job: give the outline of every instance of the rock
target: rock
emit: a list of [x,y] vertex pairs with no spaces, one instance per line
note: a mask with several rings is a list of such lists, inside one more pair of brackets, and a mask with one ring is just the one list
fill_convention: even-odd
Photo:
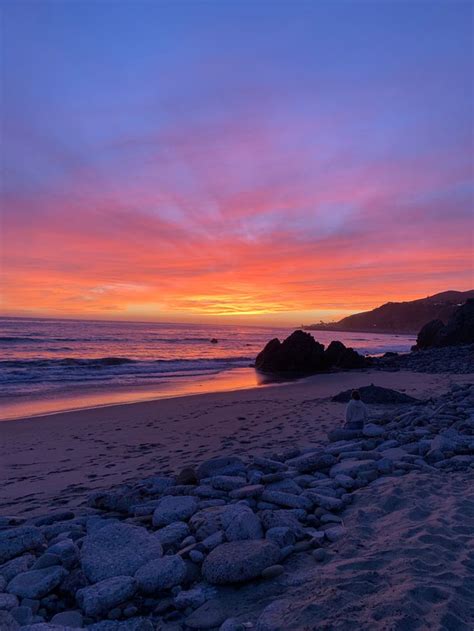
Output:
[[72,540],[68,539],[65,539],[61,541],[48,548],[47,553],[57,555],[64,566],[68,569],[72,569],[73,566],[77,564],[79,557],[79,550],[76,544]]
[[267,530],[265,537],[277,545],[282,548],[295,543],[296,538],[294,532],[290,528],[286,527],[274,527]]
[[284,614],[290,613],[294,606],[289,599],[280,599],[272,602],[265,608],[257,620],[256,631],[287,631],[288,627],[288,623],[284,619]]
[[221,602],[217,599],[211,599],[206,602],[197,609],[189,616],[185,620],[186,626],[192,629],[212,629],[219,626],[228,618],[228,614]]
[[33,526],[21,526],[16,528],[0,531],[0,563],[4,563],[30,550],[36,550],[42,547],[45,543],[45,539],[40,529]]
[[187,520],[198,510],[198,500],[192,496],[165,496],[160,501],[153,514],[153,526],[159,528],[170,524],[177,521]]
[[342,461],[333,466],[330,471],[330,476],[334,478],[339,475],[343,475],[351,477],[355,477],[360,471],[364,471],[372,469],[376,467],[376,462],[372,459],[362,460],[349,458]]
[[321,450],[316,451],[293,458],[287,461],[288,465],[296,469],[300,473],[307,473],[327,469],[336,463],[336,458],[331,454],[326,453]]
[[26,606],[20,606],[10,610],[10,612],[14,619],[21,625],[28,625],[32,623],[33,619],[33,613],[30,607]]
[[261,575],[263,579],[272,579],[280,575],[284,572],[284,567],[281,565],[277,564],[266,568],[263,570]]
[[70,610],[68,611],[61,612],[53,616],[50,622],[54,625],[63,626],[73,628],[83,628],[83,619],[82,615],[79,611],[75,610]]
[[20,597],[36,599],[44,597],[60,584],[63,579],[68,575],[67,571],[63,568],[59,566],[55,566],[37,570],[32,570],[16,575],[9,583],[7,587],[8,592]]
[[189,535],[190,531],[188,525],[181,521],[174,522],[156,532],[156,537],[163,547],[170,546],[177,546]]
[[175,481],[177,485],[194,485],[198,484],[198,479],[195,471],[193,468],[187,467],[182,470],[177,476]]
[[201,606],[209,597],[209,589],[199,586],[189,590],[183,590],[176,596],[174,601],[175,605],[178,609],[185,609],[189,607],[195,609]]
[[35,557],[31,554],[27,554],[16,558],[0,566],[0,577],[3,577],[7,583],[15,576],[20,573],[25,572],[31,568],[35,561]]
[[474,341],[474,299],[468,299],[465,304],[457,308],[452,315],[445,327],[441,320],[433,320],[424,325],[418,334],[416,348],[421,349],[472,344]]
[[342,526],[338,525],[339,526],[334,526],[325,530],[325,535],[329,541],[334,542],[338,541],[340,539],[345,536],[346,532],[346,528]]
[[[367,404],[410,404],[421,403],[418,399],[392,389],[382,387],[371,384],[371,385],[358,388],[362,401]],[[332,397],[331,401],[336,402],[347,403],[351,398],[352,390],[346,390]]]
[[225,532],[228,541],[232,541],[254,539],[259,539],[263,537],[263,529],[259,518],[249,507],[242,505],[235,511],[233,517],[230,519]]
[[162,590],[171,588],[182,583],[186,575],[186,565],[181,557],[177,555],[173,555],[153,560],[143,566],[134,574],[140,591],[146,594],[152,595]]
[[1,631],[20,631],[20,626],[10,613],[6,611],[0,611],[0,627]]
[[48,514],[48,515],[41,517],[35,519],[33,523],[36,527],[47,526],[59,521],[65,521],[74,519],[75,515],[72,511],[68,510]]
[[267,540],[247,540],[245,541],[236,541],[222,544],[210,552],[202,567],[202,574],[207,581],[212,584],[227,584],[245,582],[261,575],[262,571],[266,568],[277,563],[280,557],[279,547]]
[[246,626],[238,621],[236,618],[228,618],[227,620],[223,622],[221,626],[219,627],[219,631],[246,631]]
[[318,343],[311,334],[298,330],[293,333],[281,343],[277,338],[270,341],[258,355],[256,359],[255,366],[259,371],[274,373],[310,374],[328,369],[328,364],[324,352],[324,346]]
[[363,435],[363,436],[371,438],[374,437],[378,437],[384,435],[385,431],[383,428],[377,425],[370,423],[364,426],[362,431]]
[[19,605],[19,602],[17,596],[13,594],[4,593],[0,593],[0,610],[10,610]]
[[319,548],[315,550],[314,550],[312,554],[313,554],[313,558],[318,562],[322,562],[326,559],[327,555],[327,551],[323,548]]
[[233,499],[243,499],[253,497],[257,497],[261,495],[265,488],[265,486],[260,484],[254,484],[252,485],[248,485],[234,490],[229,493],[229,496]]
[[237,489],[246,485],[247,481],[245,477],[237,476],[221,475],[217,475],[210,478],[210,483],[213,488],[220,490],[227,491],[231,491]]
[[223,457],[213,458],[201,464],[197,470],[197,475],[199,479],[207,478],[211,478],[215,476],[240,476],[245,477],[246,473],[245,465],[239,457],[235,456],[227,456]]
[[121,523],[113,523],[86,536],[81,550],[81,565],[86,576],[92,583],[115,576],[133,576],[140,566],[151,560],[162,556],[162,547],[156,536],[145,529],[137,526]]
[[61,559],[58,555],[45,552],[47,553],[42,554],[33,565],[31,569],[42,569],[56,565],[61,565]]
[[301,508],[305,510],[310,510],[312,507],[312,502],[302,495],[297,495],[276,491],[265,491],[260,498],[264,501],[281,506],[292,508]]
[[129,599],[135,594],[137,585],[135,580],[129,576],[112,576],[114,577],[102,580],[90,586],[80,589],[76,595],[76,599],[79,605],[86,615],[94,617],[106,613],[111,609]]
[[[116,621],[108,620],[89,625],[87,626],[88,631],[154,631],[155,627],[150,620],[143,617],[137,617],[124,621]],[[160,631],[165,631],[165,627],[161,627]],[[52,631],[54,631],[52,627]]]
[[189,558],[195,563],[200,564],[203,562],[204,558],[204,554],[198,550],[193,549],[189,553]]
[[325,351],[325,355],[329,366],[337,366],[342,358],[346,350],[346,346],[342,342],[338,341],[331,341],[328,347]]

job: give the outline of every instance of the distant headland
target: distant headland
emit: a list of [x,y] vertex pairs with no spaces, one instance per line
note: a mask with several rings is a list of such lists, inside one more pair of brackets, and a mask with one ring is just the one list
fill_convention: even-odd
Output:
[[456,291],[450,290],[417,300],[404,302],[388,302],[372,310],[351,315],[337,322],[311,324],[301,326],[305,330],[375,332],[394,334],[417,334],[423,325],[432,320],[441,320],[444,324],[448,321],[458,306],[462,305],[469,299],[474,297],[474,290],[462,291]]

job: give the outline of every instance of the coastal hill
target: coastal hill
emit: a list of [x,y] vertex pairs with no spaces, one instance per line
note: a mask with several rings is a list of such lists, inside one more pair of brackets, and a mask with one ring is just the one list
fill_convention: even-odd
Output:
[[338,322],[303,325],[304,330],[323,330],[346,331],[373,332],[401,334],[417,334],[426,323],[432,320],[441,320],[444,324],[449,320],[458,306],[465,303],[469,299],[474,297],[474,290],[467,291],[447,291],[424,298],[405,302],[389,302],[370,311],[354,314],[344,318]]

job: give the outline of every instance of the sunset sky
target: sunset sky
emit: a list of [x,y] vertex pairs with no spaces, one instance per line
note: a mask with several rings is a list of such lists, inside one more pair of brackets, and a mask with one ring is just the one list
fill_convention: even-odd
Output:
[[2,220],[1,224],[2,314],[15,315],[197,321],[288,322],[330,320],[392,300],[409,300],[449,289],[473,289],[473,104],[472,3],[456,1],[383,2],[293,1],[64,1],[2,2]]

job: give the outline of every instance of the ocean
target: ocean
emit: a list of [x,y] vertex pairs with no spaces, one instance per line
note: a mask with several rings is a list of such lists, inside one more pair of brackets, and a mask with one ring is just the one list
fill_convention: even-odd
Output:
[[[251,366],[257,354],[269,340],[275,337],[282,339],[293,331],[294,327],[282,328],[228,325],[122,322],[9,318],[0,318],[0,419],[85,407],[167,396],[250,387],[267,382]],[[378,355],[388,351],[406,352],[414,342],[414,336],[313,331],[314,338],[326,345],[335,338],[365,354]]]

